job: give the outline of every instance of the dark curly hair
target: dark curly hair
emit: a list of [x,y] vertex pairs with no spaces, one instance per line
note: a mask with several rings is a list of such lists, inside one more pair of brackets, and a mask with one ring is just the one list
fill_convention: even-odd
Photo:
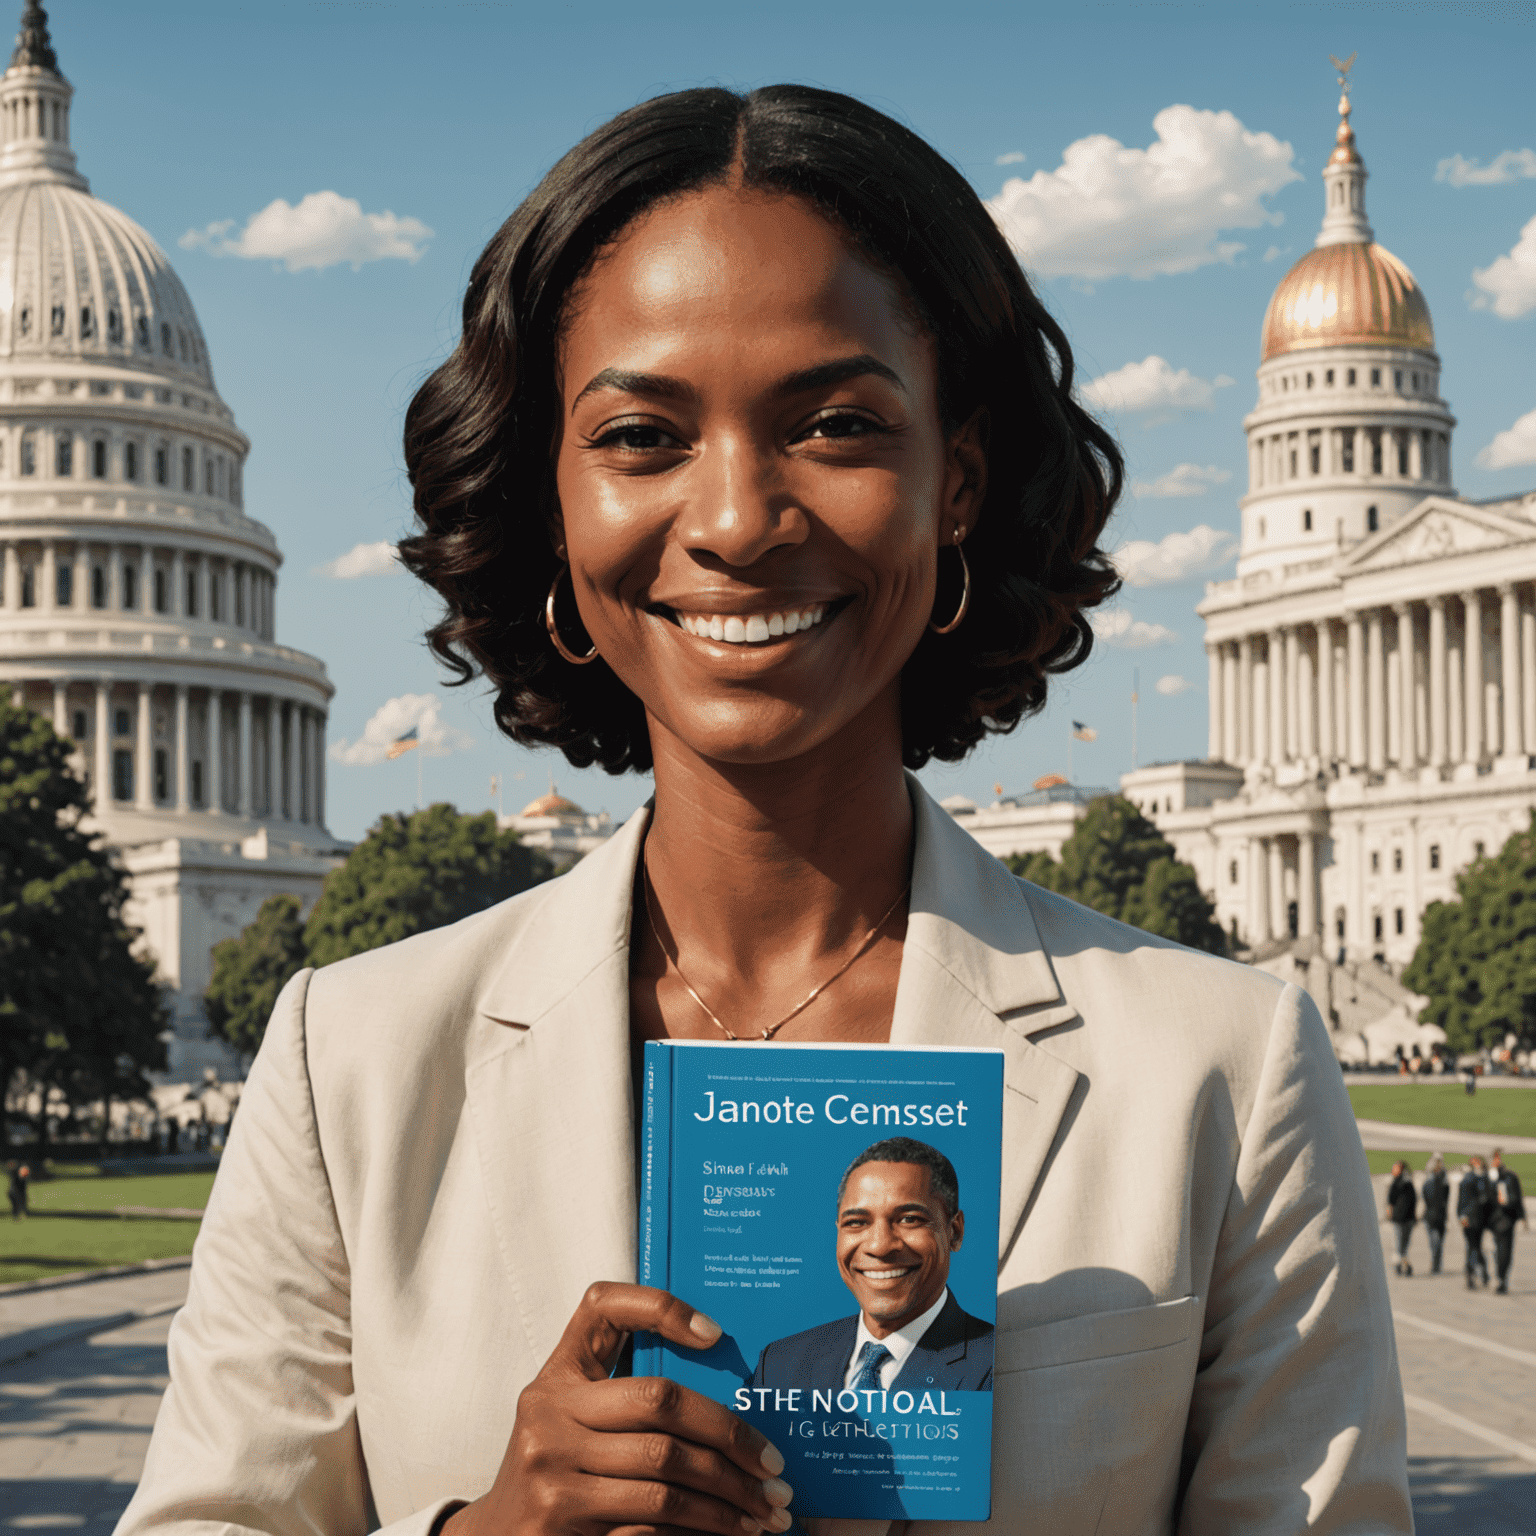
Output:
[[[450,358],[420,387],[406,414],[404,452],[422,532],[400,542],[401,560],[443,597],[447,612],[428,634],[429,646],[461,685],[481,670],[494,686],[497,725],[516,742],[557,746],[575,766],[647,770],[652,760],[643,706],[605,664],[579,670],[556,658],[543,626],[543,602],[557,570],[553,455],[559,432],[558,349],[565,301],[599,251],[652,206],[738,174],[746,186],[803,197],[844,229],[876,268],[894,276],[937,346],[940,409],[947,431],[986,411],[989,487],[967,550],[974,587],[968,618],[952,635],[925,634],[901,672],[903,755],[907,766],[961,758],[988,732],[1006,732],[1045,703],[1048,676],[1082,664],[1093,642],[1085,611],[1115,592],[1120,582],[1097,542],[1122,486],[1123,462],[1113,439],[1073,398],[1073,360],[1065,337],[1033,291],[989,212],[959,171],[910,130],[854,98],[805,86],[777,85],[743,95],[712,87],[663,95],[616,116],[567,153],[498,231],[476,263],[464,301],[462,335]],[[947,615],[958,600],[958,569],[946,559],[936,607]]]

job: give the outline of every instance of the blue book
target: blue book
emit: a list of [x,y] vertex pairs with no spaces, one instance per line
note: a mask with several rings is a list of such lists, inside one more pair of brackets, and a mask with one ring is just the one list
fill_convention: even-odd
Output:
[[667,1042],[645,1044],[640,1236],[640,1282],[669,1291],[719,1322],[724,1336],[708,1351],[687,1350],[645,1332],[635,1337],[634,1374],[665,1376],[732,1408],[762,1431],[784,1454],[796,1516],[983,1521],[990,1517],[992,1390],[1000,1190],[1003,1054],[983,1049]]

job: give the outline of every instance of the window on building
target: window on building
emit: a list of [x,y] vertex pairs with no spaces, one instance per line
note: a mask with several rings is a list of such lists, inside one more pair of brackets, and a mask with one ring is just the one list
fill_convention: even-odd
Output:
[[168,579],[166,569],[157,565],[154,570],[154,603],[155,611],[163,614],[168,611]]
[[1345,916],[1341,910],[1336,918],[1336,936],[1340,941],[1344,940],[1346,933]]
[[151,344],[149,323],[146,316],[140,315],[136,321],[135,331],[137,344],[140,348],[148,350]]
[[1403,371],[1400,369],[1394,371],[1394,387],[1401,392],[1403,385]]
[[1295,940],[1299,935],[1299,909],[1297,901],[1290,901],[1287,907],[1287,922],[1289,937]]
[[1357,380],[1356,371],[1353,367],[1346,371],[1346,387],[1355,387]]
[[1367,507],[1367,531],[1371,533],[1378,531],[1379,527],[1379,518],[1378,509],[1375,505]]
[[1400,846],[1393,849],[1393,869],[1395,873],[1401,873],[1403,866],[1403,852]]
[[20,473],[24,476],[33,476],[36,472],[36,447],[35,434],[31,432],[24,432],[21,439],[20,458]]
[[126,610],[133,610],[138,608],[138,568],[134,565],[124,565],[122,572],[122,607]]
[[1436,844],[1429,846],[1428,855],[1428,863],[1430,870],[1438,870],[1441,866],[1441,852],[1440,845]]
[[91,306],[82,306],[80,313],[80,339],[88,339],[95,335],[94,315]]
[[1379,475],[1383,472],[1383,444],[1380,432],[1373,432],[1371,436],[1371,473]]
[[1397,449],[1397,467],[1399,476],[1407,476],[1409,472],[1410,455],[1409,450],[1409,441],[1406,434],[1399,434],[1396,441]]
[[21,336],[25,337],[30,334],[31,318],[31,312],[29,307],[24,306],[19,313],[18,329]]
[[135,481],[139,478],[138,445],[130,440],[124,446],[124,461],[125,477],[131,481]]
[[65,334],[66,313],[64,305],[54,305],[51,311],[51,334],[56,337]]
[[190,796],[193,803],[201,805],[204,801],[203,788],[203,765],[201,759],[190,762]]
[[89,717],[85,710],[77,709],[73,711],[72,724],[72,735],[77,741],[84,740],[88,734]]
[[108,311],[108,340],[114,344],[121,343],[123,337],[123,327],[121,313],[117,309],[113,308]]
[[1258,537],[1261,541],[1266,535],[1266,520],[1262,515],[1257,519],[1258,529]]
[[185,602],[186,612],[189,617],[196,617],[198,612],[197,597],[197,581],[195,571],[188,570],[186,574],[186,583]]
[[189,447],[182,449],[182,489],[187,492],[191,492],[195,489],[194,470],[194,457],[193,450]]
[[118,749],[113,752],[113,797],[119,801],[131,801],[134,797],[133,754],[130,750]]
[[1419,391],[1420,379],[1420,375],[1416,372],[1411,373],[1411,383],[1412,391],[1416,393]]
[[114,713],[114,735],[121,737],[130,736],[132,728],[130,712],[125,709],[116,709]]
[[1234,885],[1239,882],[1239,868],[1238,861],[1234,859],[1229,862],[1229,883]]
[[1480,859],[1485,856],[1485,843],[1480,840],[1474,842],[1474,858]]
[[163,801],[169,798],[168,754],[165,748],[156,748],[154,755],[154,795],[156,800]]
[[1309,371],[1305,375],[1306,388],[1311,390],[1314,386],[1314,377],[1313,373]]
[[168,484],[169,480],[168,464],[169,460],[168,451],[164,446],[160,446],[155,449],[154,464],[155,483],[163,486]]
[[103,479],[107,476],[107,445],[104,439],[97,438],[92,444],[92,473],[94,478]]
[[1298,473],[1298,450],[1294,447],[1289,450],[1289,473],[1292,478],[1296,477]]
[[1394,914],[1395,932],[1400,936],[1405,932],[1404,909],[1401,907],[1397,907]]
[[167,356],[173,356],[172,333],[170,325],[163,322],[160,328],[162,353]]
[[188,350],[187,337],[185,331],[178,330],[179,353],[181,362],[186,362],[188,358]]
[[1378,913],[1373,915],[1373,927],[1374,937],[1376,941],[1380,941],[1383,937],[1383,920],[1381,914]]
[[1321,471],[1321,451],[1320,444],[1313,443],[1309,448],[1310,469],[1311,474],[1318,475]]
[[71,434],[61,433],[56,436],[56,475],[62,478],[71,477],[73,470],[73,439]]
[[73,602],[73,583],[74,567],[72,562],[58,562],[56,569],[56,604],[61,607],[71,607]]
[[1372,368],[1370,382],[1373,387],[1379,387],[1381,383],[1381,372],[1380,368]]
[[1341,453],[1341,462],[1343,473],[1353,473],[1355,468],[1354,447],[1354,435],[1352,431],[1347,431],[1342,434]]
[[1335,370],[1329,368],[1325,373],[1324,379],[1325,387],[1333,387],[1335,383]]
[[1379,851],[1373,850],[1370,856],[1370,867],[1373,874],[1379,873],[1380,869],[1380,856]]
[[106,569],[99,565],[95,565],[92,570],[92,606],[97,609],[105,609],[107,605],[107,578]]
[[205,494],[211,496],[215,494],[214,473],[214,464],[212,458],[204,460],[204,472]]
[[1311,509],[1304,509],[1302,514],[1303,526],[1303,531],[1308,532],[1312,531],[1313,527],[1313,515]]
[[222,599],[222,574],[217,572],[211,572],[209,583],[209,616],[212,621],[217,622],[221,621],[223,604]]
[[35,586],[35,575],[33,566],[28,566],[23,569],[21,588],[21,607],[26,608],[32,608],[36,605]]

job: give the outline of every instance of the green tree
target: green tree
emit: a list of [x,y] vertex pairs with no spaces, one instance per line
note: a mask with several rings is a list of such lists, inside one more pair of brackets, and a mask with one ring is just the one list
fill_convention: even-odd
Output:
[[1526,1046],[1536,1043],[1536,814],[1533,810],[1530,827],[1511,836],[1495,856],[1478,859],[1457,876],[1458,901],[1430,903],[1423,916],[1420,941],[1402,983],[1430,999],[1421,1017],[1445,1029],[1449,1048],[1462,1052],[1499,1044],[1512,1031]]
[[460,815],[451,805],[440,803],[410,815],[385,815],[352,851],[344,864],[330,875],[305,928],[304,939],[310,963],[320,966],[462,919],[549,878],[552,869],[544,855],[523,845],[514,832],[498,830],[494,814]]
[[69,1104],[148,1094],[145,1070],[164,1067],[167,1012],[152,958],[134,951],[140,934],[123,920],[126,880],[96,838],[78,825],[90,807],[85,789],[68,764],[73,744],[57,735],[43,716],[0,697],[0,1088],[20,1083],[62,1092]]
[[1044,852],[1010,856],[1004,861],[1015,874],[1141,929],[1214,954],[1227,953],[1226,937],[1214,919],[1214,906],[1200,890],[1195,869],[1177,860],[1172,846],[1132,803],[1120,796],[1103,796],[1091,801],[1071,836],[1064,842],[1059,863]]
[[299,898],[285,894],[271,897],[262,906],[255,921],[238,936],[214,945],[212,979],[203,1001],[212,1032],[247,1056],[256,1053],[279,992],[289,979],[308,963],[304,942],[304,926]]

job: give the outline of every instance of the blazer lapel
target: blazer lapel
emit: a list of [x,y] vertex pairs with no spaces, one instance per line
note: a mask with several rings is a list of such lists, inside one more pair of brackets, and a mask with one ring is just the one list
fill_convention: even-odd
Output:
[[1063,995],[1022,888],[1002,864],[979,845],[908,776],[916,815],[912,896],[891,1035],[892,1044],[956,1045],[1001,1048],[1005,1057],[1002,1175],[999,1239],[999,1267],[1015,1241],[1080,1074],[1033,1042],[1028,1036],[1077,1015]]
[[633,1110],[629,1039],[628,948],[633,873],[649,812],[642,809],[601,849],[591,854],[557,884],[513,940],[480,998],[480,1046],[467,1067],[467,1095],[492,1223],[534,1358],[546,1359],[587,1286],[598,1280],[634,1281],[636,1270],[636,1207]]

